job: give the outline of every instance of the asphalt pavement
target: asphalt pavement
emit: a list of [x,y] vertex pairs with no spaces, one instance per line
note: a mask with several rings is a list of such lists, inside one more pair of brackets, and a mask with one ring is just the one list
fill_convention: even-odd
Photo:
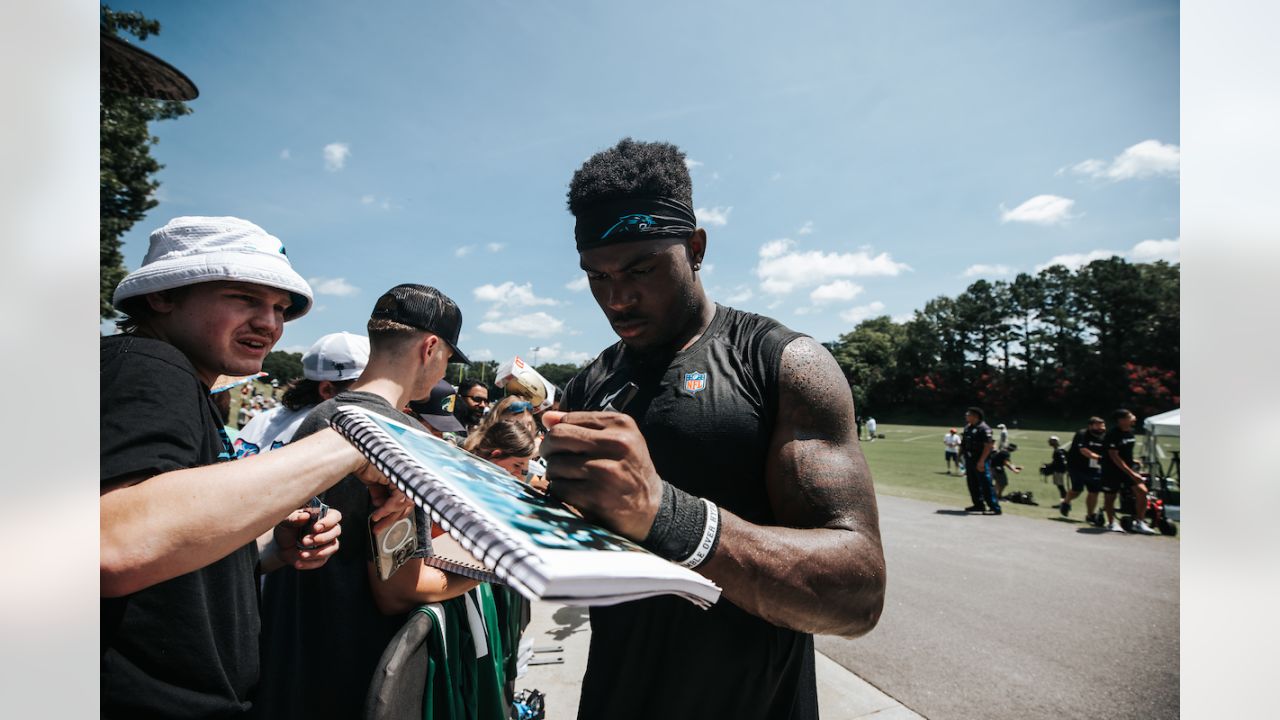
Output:
[[924,502],[881,496],[879,502],[888,573],[887,603],[878,627],[862,639],[818,637],[816,649],[912,710],[932,720],[1024,720],[1028,718],[1159,719],[1179,716],[1179,543],[1176,539],[1104,532],[1081,523],[1084,502],[1076,503],[1074,522],[1050,518],[1056,512],[1045,508],[1045,519],[970,514]]

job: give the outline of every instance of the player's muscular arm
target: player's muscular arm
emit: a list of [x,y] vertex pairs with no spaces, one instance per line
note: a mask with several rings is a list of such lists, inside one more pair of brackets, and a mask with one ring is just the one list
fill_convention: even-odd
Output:
[[803,631],[852,637],[866,633],[876,625],[883,605],[886,576],[871,475],[855,436],[854,409],[849,388],[837,364],[827,351],[810,338],[799,338],[786,347],[782,358],[778,414],[768,456],[765,479],[777,526],[753,525],[721,509],[722,533],[715,555],[698,570],[722,586],[726,598],[742,608],[777,625]]

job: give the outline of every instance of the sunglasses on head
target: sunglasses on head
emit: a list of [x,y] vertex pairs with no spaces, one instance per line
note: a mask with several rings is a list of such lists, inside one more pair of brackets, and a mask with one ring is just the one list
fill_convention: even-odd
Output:
[[518,413],[528,411],[532,411],[533,406],[530,402],[521,400],[522,401],[516,401],[512,403],[506,408],[506,412],[511,413]]

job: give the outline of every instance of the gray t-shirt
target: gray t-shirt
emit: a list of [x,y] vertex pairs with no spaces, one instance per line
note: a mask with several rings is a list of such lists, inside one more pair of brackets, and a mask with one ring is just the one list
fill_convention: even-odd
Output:
[[[389,616],[379,613],[373,598],[368,573],[368,562],[372,557],[369,522],[372,506],[368,490],[355,476],[348,476],[320,496],[324,502],[342,512],[342,532],[339,550],[322,568],[300,572],[288,566],[266,576],[263,595],[262,674],[254,710],[259,718],[362,717],[365,695],[381,654],[405,619],[405,615]],[[349,390],[315,407],[295,433],[295,441],[329,426],[329,420],[341,405],[355,405],[411,426],[415,421],[375,394]],[[419,547],[415,557],[429,556],[430,519],[417,508]]]

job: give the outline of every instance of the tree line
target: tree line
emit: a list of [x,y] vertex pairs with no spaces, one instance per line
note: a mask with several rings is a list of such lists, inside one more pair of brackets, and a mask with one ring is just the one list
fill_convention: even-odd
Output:
[[1141,417],[1179,407],[1179,267],[1163,261],[1135,265],[1116,255],[1072,270],[1057,264],[1034,274],[1020,273],[1011,281],[977,280],[956,297],[936,296],[904,323],[883,316],[865,320],[834,342],[825,343],[844,372],[860,414],[886,419],[904,415],[954,418],[967,405],[982,405],[988,414],[1002,418],[1076,418],[1127,406]]

